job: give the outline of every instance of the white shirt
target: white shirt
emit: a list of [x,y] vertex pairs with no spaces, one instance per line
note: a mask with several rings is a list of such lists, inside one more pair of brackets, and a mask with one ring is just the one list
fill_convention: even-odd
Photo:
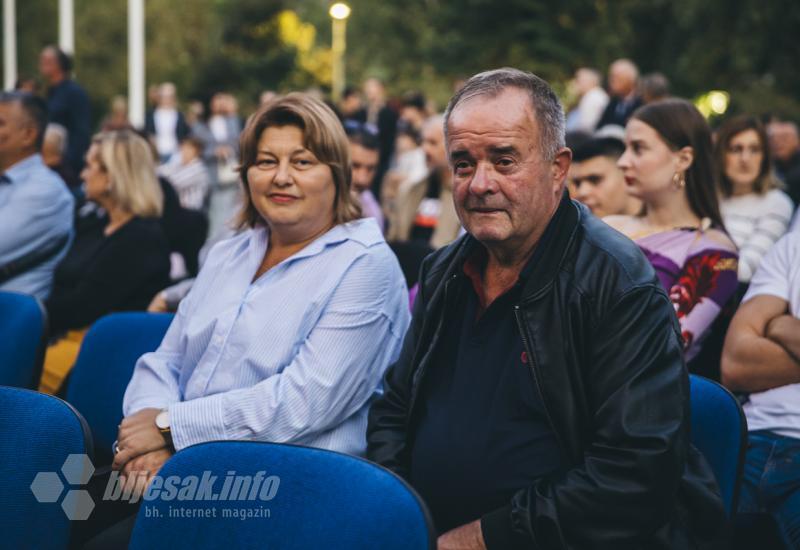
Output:
[[584,94],[571,115],[567,130],[570,131],[582,131],[590,133],[594,131],[609,101],[609,96],[601,87],[595,87]]
[[159,155],[166,156],[173,154],[178,149],[178,144],[176,132],[178,117],[177,109],[169,109],[157,108],[154,112],[154,123],[156,134],[156,145]]
[[253,440],[306,445],[360,455],[365,453],[367,415],[370,403],[382,390],[382,373],[398,356],[410,318],[404,276],[374,219],[369,218],[338,225],[252,282],[268,246],[268,231],[264,228],[252,229],[213,247],[189,295],[180,302],[178,312],[158,350],[140,357],[124,397],[123,412],[127,416],[145,408],[168,408],[173,444],[178,450],[197,443],[219,440]]
[[[742,303],[760,295],[770,295],[786,300],[789,304],[789,313],[795,317],[800,319],[800,232],[790,232],[780,239],[764,257],[758,270],[753,277]],[[750,394],[749,402],[743,407],[747,420],[749,431],[768,430],[781,435],[800,439],[800,384],[792,384],[761,392]]]
[[763,194],[752,193],[744,195],[731,197],[721,200],[720,209],[726,229],[739,249],[739,281],[744,282],[750,281],[762,258],[772,246],[786,231],[791,219],[794,208],[792,201],[783,191],[772,189]]

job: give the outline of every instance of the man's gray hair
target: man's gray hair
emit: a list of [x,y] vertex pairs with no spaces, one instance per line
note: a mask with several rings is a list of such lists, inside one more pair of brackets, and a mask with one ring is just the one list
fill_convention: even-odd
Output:
[[547,82],[534,74],[513,68],[506,67],[480,73],[471,77],[461,89],[450,100],[444,113],[444,130],[447,138],[449,119],[454,109],[461,103],[479,96],[495,97],[508,88],[518,88],[528,93],[540,133],[540,145],[542,154],[548,161],[554,159],[558,150],[565,146],[565,117],[563,107],[558,97]]
[[66,154],[68,143],[68,132],[66,128],[60,124],[56,123],[49,123],[46,128],[44,139],[45,142],[50,141],[53,145],[58,153],[58,154],[62,156]]

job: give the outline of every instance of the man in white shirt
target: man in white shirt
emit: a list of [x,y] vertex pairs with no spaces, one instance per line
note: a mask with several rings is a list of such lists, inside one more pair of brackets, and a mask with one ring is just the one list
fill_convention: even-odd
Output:
[[744,406],[749,432],[749,443],[739,506],[740,513],[768,512],[773,515],[788,547],[800,548],[800,233],[792,232],[780,239],[767,254],[752,279],[747,293],[731,324],[725,343],[722,360],[722,382],[732,390],[749,393],[749,400]]
[[152,112],[148,113],[146,124],[146,132],[153,139],[162,163],[167,162],[172,155],[178,150],[179,144],[189,133],[189,129],[181,112],[177,108],[176,89],[173,83],[165,82],[158,87],[158,105]]
[[574,131],[593,132],[609,101],[609,96],[601,86],[601,74],[594,69],[584,67],[577,70],[571,84],[579,98],[577,105],[566,117],[566,128],[568,132]]

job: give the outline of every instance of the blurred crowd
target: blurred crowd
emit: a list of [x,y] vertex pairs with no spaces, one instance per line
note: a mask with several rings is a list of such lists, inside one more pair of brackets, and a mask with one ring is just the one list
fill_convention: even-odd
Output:
[[[207,103],[182,98],[172,82],[151,86],[145,125],[137,129],[128,121],[126,98],[114,98],[104,121],[92,121],[88,92],[73,78],[71,58],[52,45],[40,54],[41,93],[35,79],[20,80],[18,90],[0,95],[0,289],[34,294],[45,303],[52,335],[40,389],[54,394],[63,388],[87,327],[106,313],[123,310],[178,311],[214,244],[243,232],[241,213],[247,205],[240,166],[248,162],[240,148],[254,118],[241,113],[233,90],[215,92]],[[753,334],[786,351],[785,363],[800,369],[795,336],[781,336],[778,318],[797,316],[800,233],[800,136],[797,123],[775,114],[741,114],[722,118],[713,130],[690,103],[671,97],[668,79],[659,73],[641,75],[633,60],[619,59],[608,67],[607,75],[592,67],[579,68],[567,87],[566,142],[572,153],[567,179],[568,195],[636,244],[652,264],[675,309],[690,371],[721,381],[737,392],[754,393],[790,386],[796,375],[754,380],[741,366],[764,360],[742,346]],[[364,218],[373,218],[397,259],[413,303],[423,259],[467,233],[454,205],[454,165],[446,150],[445,119],[440,107],[416,89],[393,97],[378,78],[368,78],[361,86],[346,88],[338,102],[325,101],[337,115],[349,143],[349,192]],[[800,449],[800,393],[788,395],[793,405],[767,397],[751,401],[748,417],[759,430],[788,435]],[[747,306],[756,296],[777,294],[785,300],[770,314]],[[262,109],[283,97],[267,90],[259,97]]]

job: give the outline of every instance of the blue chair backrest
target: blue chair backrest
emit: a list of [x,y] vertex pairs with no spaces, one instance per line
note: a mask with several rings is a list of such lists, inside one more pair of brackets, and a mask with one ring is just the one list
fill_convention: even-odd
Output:
[[33,296],[12,292],[0,291],[0,385],[34,389],[38,387],[47,340],[47,320],[45,311],[40,302]]
[[70,375],[65,399],[78,409],[87,421],[92,431],[99,465],[109,461],[112,443],[116,440],[118,427],[122,419],[122,404],[124,393],[130,380],[137,360],[145,353],[153,351],[159,346],[174,316],[170,314],[156,314],[137,312],[110,314],[98,320],[87,333],[82,343],[78,357]]
[[[146,496],[152,500],[142,502],[131,541],[130,549],[169,548],[173,550],[188,549],[251,548],[353,550],[363,549],[408,550],[433,548],[435,539],[425,505],[412,489],[401,479],[382,467],[356,457],[321,449],[268,443],[227,441],[200,444],[180,451],[165,464],[158,475],[163,481],[177,475],[180,481],[174,484],[180,489],[188,476],[206,477],[217,476],[212,489],[220,498],[205,494],[197,498],[167,500],[163,492],[169,484],[166,480],[160,495],[153,492]],[[237,483],[234,476],[252,476],[252,483]],[[240,486],[245,489],[224,491],[226,483],[229,488]],[[255,500],[231,500],[243,495]],[[174,509],[181,509],[179,518]]]
[[691,442],[705,457],[712,469],[720,487],[725,507],[729,517],[735,512],[743,469],[747,442],[747,432],[746,421],[739,402],[730,392],[716,382],[696,375],[690,375],[691,403]]
[[58,398],[29,390],[0,386],[0,470],[3,476],[0,500],[0,547],[49,549],[66,548],[69,540],[70,522],[65,511],[78,493],[70,491],[86,479],[75,479],[74,462],[68,463],[66,469],[62,469],[70,455],[85,455],[91,459],[92,453],[90,436],[85,422],[73,408]]

